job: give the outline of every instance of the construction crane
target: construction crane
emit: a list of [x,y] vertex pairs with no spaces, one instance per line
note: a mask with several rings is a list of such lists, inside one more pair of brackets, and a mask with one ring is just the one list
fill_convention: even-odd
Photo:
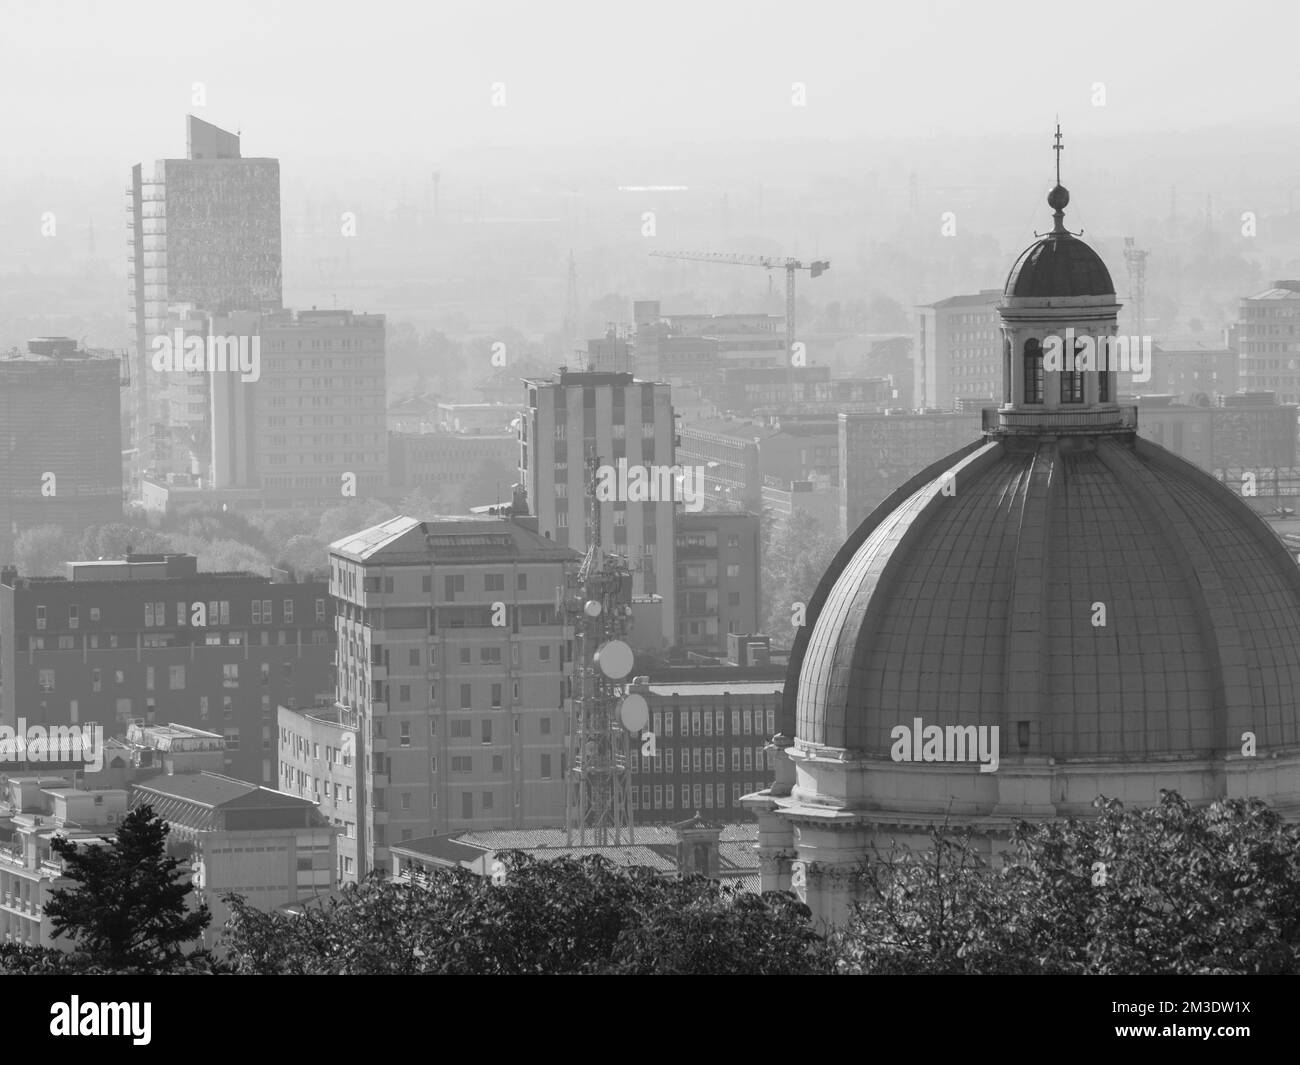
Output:
[[786,337],[786,364],[789,368],[795,341],[795,271],[808,269],[813,279],[830,268],[830,261],[811,261],[807,263],[794,258],[785,257],[706,252],[651,251],[652,256],[682,260],[756,266],[768,269],[785,269],[787,278],[785,327]]

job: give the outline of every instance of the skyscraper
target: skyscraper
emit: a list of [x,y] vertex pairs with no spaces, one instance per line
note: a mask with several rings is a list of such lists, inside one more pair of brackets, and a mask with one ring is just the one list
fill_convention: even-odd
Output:
[[133,167],[128,192],[129,234],[128,275],[136,358],[131,415],[135,445],[142,448],[140,466],[147,466],[143,445],[160,413],[156,401],[160,383],[150,363],[154,339],[165,333],[170,304],[187,303],[213,314],[233,310],[278,310],[282,305],[282,277],[279,161],[273,158],[242,158],[238,133],[232,134],[191,115],[187,117],[187,158],[157,160],[151,175],[139,163]]

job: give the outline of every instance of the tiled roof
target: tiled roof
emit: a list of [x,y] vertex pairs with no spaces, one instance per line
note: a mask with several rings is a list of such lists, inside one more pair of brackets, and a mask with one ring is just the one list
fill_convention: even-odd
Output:
[[[1300,570],[1278,536],[1234,493],[1202,471],[1148,440],[1098,436],[1095,449],[1073,449],[1069,438],[1044,437],[1022,451],[995,440],[969,451],[953,471],[956,495],[940,497],[943,465],[932,467],[866,519],[837,556],[810,603],[807,635],[796,638],[786,688],[800,740],[890,757],[892,729],[917,717],[935,725],[1013,725],[1018,704],[1039,722],[1029,754],[1060,759],[1122,760],[1197,757],[1240,746],[1242,732],[1254,731],[1261,749],[1300,745]],[[1096,602],[1107,606],[1105,626],[1092,625]],[[1003,731],[1003,748],[1018,741]]]

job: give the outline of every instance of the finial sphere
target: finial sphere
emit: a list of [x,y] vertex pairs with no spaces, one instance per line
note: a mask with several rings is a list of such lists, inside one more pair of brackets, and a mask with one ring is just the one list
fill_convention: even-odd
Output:
[[1068,204],[1070,200],[1070,196],[1068,191],[1065,187],[1058,184],[1049,192],[1047,199],[1048,205],[1055,211],[1062,211]]

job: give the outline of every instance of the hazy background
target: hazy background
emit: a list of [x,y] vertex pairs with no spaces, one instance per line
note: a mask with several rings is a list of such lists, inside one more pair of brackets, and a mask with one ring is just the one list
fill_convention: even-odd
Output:
[[[513,330],[556,359],[572,252],[584,335],[629,314],[631,298],[661,298],[665,311],[783,310],[781,280],[754,269],[650,260],[651,248],[785,253],[831,258],[832,271],[800,286],[801,325],[909,332],[912,304],[1001,284],[1016,253],[1051,222],[1043,197],[1053,178],[1052,128],[1058,112],[1065,132],[1063,178],[1074,197],[1065,221],[1101,251],[1124,298],[1123,236],[1148,248],[1148,331],[1217,332],[1235,313],[1236,300],[1276,276],[1300,275],[1297,29],[1300,6],[1291,1],[1182,5],[1104,0],[1093,4],[668,2],[640,7],[583,2],[443,4],[302,2],[159,3],[22,2],[0,3],[0,349],[38,333],[66,333],[106,347],[126,345],[125,186],[131,164],[184,155],[185,113],[242,133],[243,154],[281,159],[286,304],[348,307],[389,314],[393,323],[461,339]],[[620,185],[688,185],[676,192],[620,192]],[[357,213],[357,236],[340,235],[341,212]],[[55,212],[57,235],[41,236],[41,214]],[[956,214],[956,236],[940,236],[944,211]],[[1257,236],[1241,235],[1244,211],[1256,213]],[[792,106],[792,82],[806,85],[806,106]],[[206,105],[192,104],[192,83],[204,82]],[[491,106],[496,82],[505,84],[506,107]],[[655,213],[655,236],[641,234],[645,211]]]

